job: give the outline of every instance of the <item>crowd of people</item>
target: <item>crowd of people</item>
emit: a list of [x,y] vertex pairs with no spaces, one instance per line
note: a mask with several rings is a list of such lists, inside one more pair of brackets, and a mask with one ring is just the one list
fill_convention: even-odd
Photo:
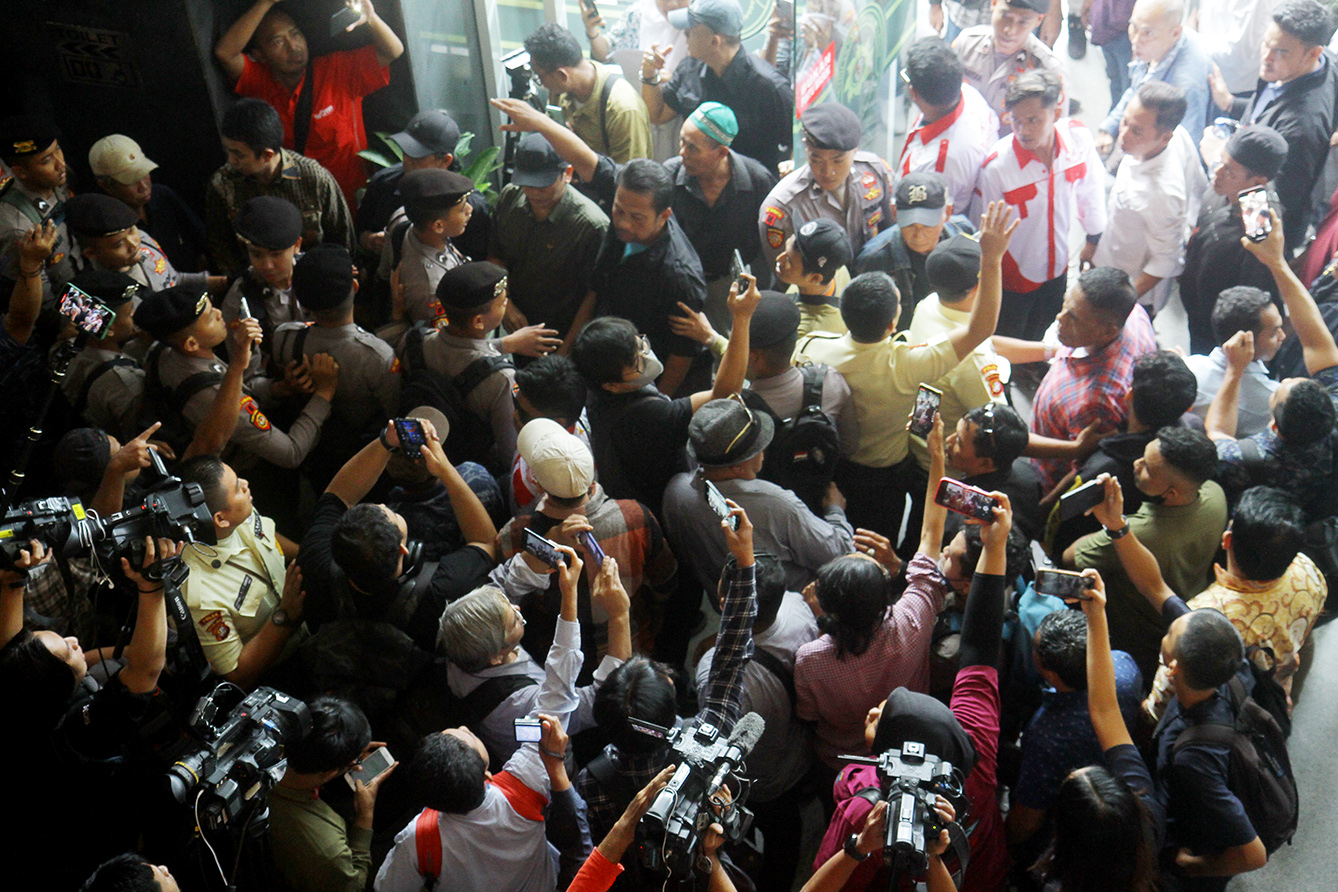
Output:
[[[198,209],[164,184],[133,134],[106,134],[87,153],[96,183],[71,183],[57,114],[0,120],[0,291],[8,301],[0,322],[0,466],[10,474],[0,535],[0,688],[18,826],[6,832],[15,886],[96,892],[523,890],[849,890],[922,882],[931,890],[1218,890],[1289,842],[1299,820],[1286,740],[1306,648],[1338,569],[1338,211],[1328,147],[1338,139],[1337,21],[1320,0],[1099,0],[1069,14],[1070,55],[1080,56],[1087,22],[1111,75],[1111,114],[1084,124],[1054,43],[1059,0],[931,4],[932,36],[907,41],[900,76],[917,113],[894,164],[863,148],[860,117],[834,100],[803,109],[793,147],[793,62],[850,31],[849,3],[809,3],[795,26],[778,7],[762,52],[744,50],[738,0],[637,0],[613,27],[582,2],[585,38],[548,23],[525,39],[532,76],[560,115],[518,98],[494,98],[515,164],[497,195],[460,172],[461,129],[446,110],[422,110],[392,137],[404,160],[368,177],[362,98],[387,85],[404,45],[368,0],[351,4],[344,23],[364,48],[311,56],[294,0],[258,0],[219,37],[214,56],[236,94],[218,123],[223,156]],[[1160,341],[1152,321],[1171,300],[1184,304],[1191,356]],[[716,741],[744,746],[742,762],[700,767]]]

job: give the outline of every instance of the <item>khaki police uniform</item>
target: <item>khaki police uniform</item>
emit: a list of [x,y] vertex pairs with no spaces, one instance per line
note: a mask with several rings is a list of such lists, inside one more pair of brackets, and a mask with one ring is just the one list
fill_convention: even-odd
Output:
[[62,392],[89,425],[100,428],[124,443],[140,434],[146,426],[143,422],[143,407],[145,372],[139,364],[123,353],[89,344],[72,359],[61,382]]
[[[16,281],[20,278],[19,267],[20,248],[23,238],[51,213],[53,205],[58,205],[68,197],[68,191],[62,187],[54,190],[53,202],[46,202],[27,189],[16,179],[11,179],[0,195],[0,268],[5,276]],[[75,273],[71,255],[72,243],[66,226],[63,221],[57,227],[57,238],[51,254],[44,263],[42,273],[44,305],[51,303]]]
[[276,367],[285,368],[290,361],[302,359],[295,355],[298,332],[306,330],[301,349],[305,357],[327,352],[339,364],[339,381],[333,401],[331,413],[335,420],[354,429],[394,416],[398,405],[400,384],[397,363],[392,349],[386,342],[352,323],[340,326],[308,325],[298,321],[282,324],[275,332],[271,354]]
[[[506,367],[493,372],[471,391],[466,400],[466,409],[489,422],[494,436],[494,450],[508,468],[515,453],[517,433],[515,426],[512,387],[514,380],[514,368]],[[424,362],[428,368],[451,379],[459,375],[472,363],[481,358],[501,355],[494,341],[474,339],[451,334],[444,330],[438,330],[425,337],[423,344]]]
[[783,178],[763,202],[759,219],[763,255],[768,263],[773,265],[791,235],[806,222],[819,219],[831,219],[844,227],[850,237],[853,254],[857,256],[864,243],[893,224],[894,176],[888,164],[876,154],[856,150],[851,172],[840,194],[827,193],[814,179],[807,164]]
[[[239,525],[230,537],[216,545],[192,545],[184,550],[182,558],[191,571],[181,590],[196,626],[196,632],[206,656],[217,674],[225,675],[235,670],[243,648],[270,620],[280,601],[285,575],[283,552],[277,540],[274,521],[254,513]],[[292,647],[297,636],[292,636],[287,646]]]
[[448,240],[444,250],[440,251],[419,241],[411,227],[404,235],[400,267],[400,280],[402,285],[405,314],[409,322],[425,322],[433,325],[445,314],[436,296],[436,287],[446,272],[466,262],[467,258]]
[[[260,320],[266,339],[270,338],[279,325],[290,322],[311,322],[311,317],[298,303],[291,288],[282,290],[274,288],[263,281],[253,268],[248,267],[246,272],[234,279],[219,305],[225,320],[230,326],[241,318],[241,298],[246,297],[251,316]],[[294,262],[302,256],[298,253]]]

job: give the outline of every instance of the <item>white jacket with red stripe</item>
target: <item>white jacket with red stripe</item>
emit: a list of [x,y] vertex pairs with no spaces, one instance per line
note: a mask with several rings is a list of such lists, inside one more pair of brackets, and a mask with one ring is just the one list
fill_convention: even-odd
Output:
[[904,176],[912,172],[935,172],[944,177],[956,213],[967,213],[983,159],[990,148],[998,140],[999,118],[979,91],[965,82],[961,88],[961,96],[955,110],[931,124],[923,123],[923,115],[918,116],[907,138],[898,163],[898,176]]
[[1054,163],[1048,168],[1010,134],[997,142],[986,157],[977,182],[970,216],[976,223],[990,202],[1003,200],[1014,208],[1021,220],[1002,261],[1004,290],[1026,293],[1065,273],[1069,260],[1069,236],[1074,212],[1087,235],[1100,235],[1106,227],[1105,172],[1089,129],[1077,120],[1061,118],[1055,126]]

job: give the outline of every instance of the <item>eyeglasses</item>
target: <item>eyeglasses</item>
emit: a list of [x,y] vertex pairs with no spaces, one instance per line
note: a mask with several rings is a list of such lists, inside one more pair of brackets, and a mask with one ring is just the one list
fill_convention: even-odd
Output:
[[988,436],[989,440],[989,446],[991,454],[996,453],[995,426],[995,413],[993,401],[986,404],[981,420],[980,427],[980,431]]
[[502,296],[507,292],[508,284],[508,276],[503,276],[496,284],[494,287],[494,299]]

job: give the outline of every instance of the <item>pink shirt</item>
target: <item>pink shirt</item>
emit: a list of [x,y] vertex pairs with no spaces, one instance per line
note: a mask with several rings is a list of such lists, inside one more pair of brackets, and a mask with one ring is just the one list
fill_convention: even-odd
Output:
[[903,686],[912,691],[927,693],[929,682],[929,649],[936,616],[942,609],[948,587],[933,558],[918,552],[907,567],[908,586],[899,600],[886,612],[885,619],[864,654],[837,657],[838,646],[829,633],[803,646],[797,651],[795,673],[797,716],[807,721],[816,721],[815,752],[829,765],[839,768],[841,754],[867,754],[863,723],[868,710],[884,701],[893,688]]

